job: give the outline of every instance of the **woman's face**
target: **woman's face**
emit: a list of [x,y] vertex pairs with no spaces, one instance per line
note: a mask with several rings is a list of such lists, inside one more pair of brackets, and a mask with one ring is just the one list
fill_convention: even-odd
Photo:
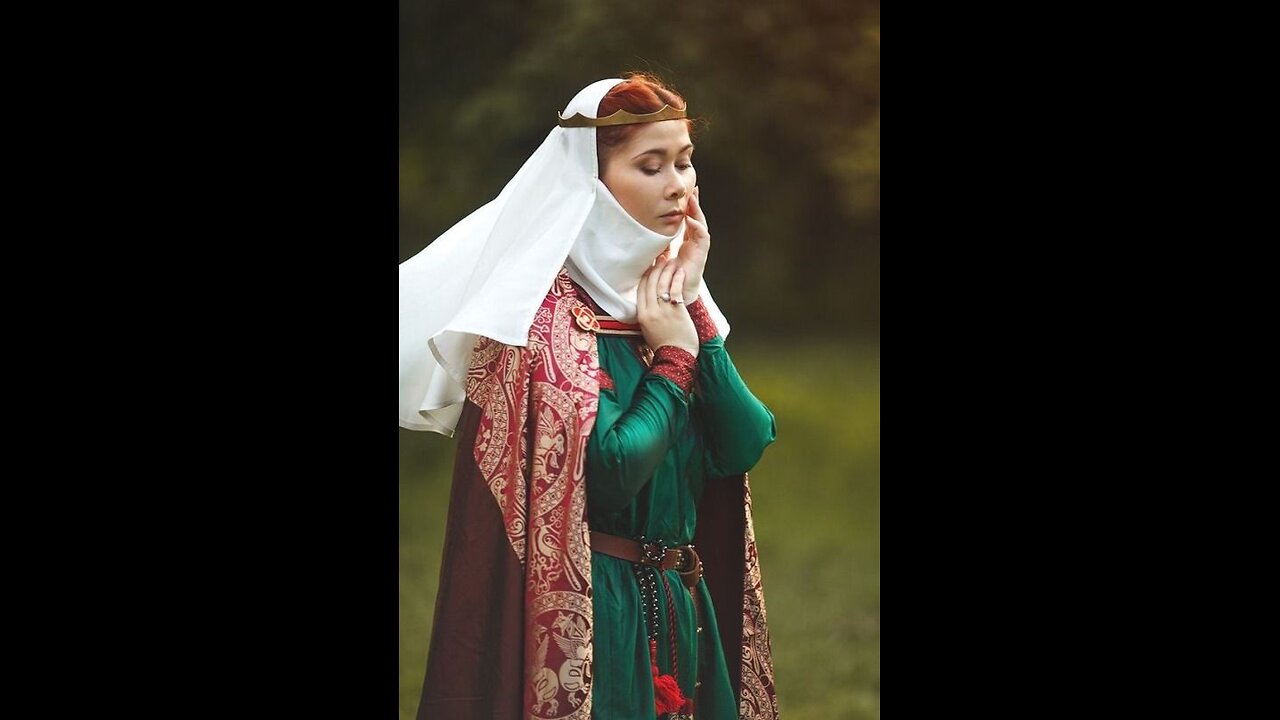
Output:
[[662,235],[673,235],[684,218],[689,194],[696,185],[696,173],[691,160],[693,148],[685,120],[668,120],[645,124],[626,142],[618,146],[607,156],[601,180],[609,189],[622,207],[641,225]]

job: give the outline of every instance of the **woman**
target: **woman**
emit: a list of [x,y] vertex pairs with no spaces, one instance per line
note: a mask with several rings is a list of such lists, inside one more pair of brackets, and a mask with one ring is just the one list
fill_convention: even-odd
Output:
[[777,718],[771,660],[745,475],[774,437],[773,416],[746,388],[723,346],[729,327],[702,280],[711,238],[700,206],[684,100],[649,75],[593,82],[570,101],[546,140],[499,195],[401,266],[400,422],[403,427],[459,434],[442,571],[419,718]]

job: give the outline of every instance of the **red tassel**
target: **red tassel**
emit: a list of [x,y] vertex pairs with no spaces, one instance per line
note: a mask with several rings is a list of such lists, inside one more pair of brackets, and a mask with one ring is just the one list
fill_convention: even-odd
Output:
[[687,700],[682,694],[675,678],[670,675],[663,675],[655,679],[655,704],[658,715],[661,715],[678,711],[685,707]]
[[684,697],[676,679],[671,675],[660,675],[657,660],[657,646],[655,640],[650,640],[651,670],[654,678],[655,690],[655,708],[658,716],[691,708],[691,701]]

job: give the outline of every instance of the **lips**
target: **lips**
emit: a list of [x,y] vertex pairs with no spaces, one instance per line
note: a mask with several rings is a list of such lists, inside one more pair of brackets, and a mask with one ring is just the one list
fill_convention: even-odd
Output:
[[682,217],[684,213],[678,210],[659,216],[661,217],[671,219]]

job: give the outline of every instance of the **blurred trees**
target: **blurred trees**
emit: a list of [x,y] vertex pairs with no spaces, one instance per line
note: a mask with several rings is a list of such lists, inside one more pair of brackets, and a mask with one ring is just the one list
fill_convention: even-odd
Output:
[[707,121],[695,137],[699,184],[714,240],[707,276],[719,302],[743,335],[810,333],[879,337],[879,0],[791,0],[787,2],[539,0],[492,0],[480,3],[434,0],[401,0],[399,23],[399,260],[407,259],[464,216],[495,196],[554,125],[556,112],[586,83],[634,69],[657,73],[687,98],[691,114]]

